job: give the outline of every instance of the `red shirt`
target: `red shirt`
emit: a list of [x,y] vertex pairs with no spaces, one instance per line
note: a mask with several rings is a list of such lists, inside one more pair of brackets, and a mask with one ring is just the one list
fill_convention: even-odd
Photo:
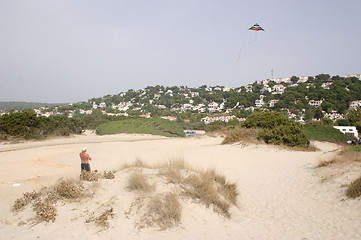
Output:
[[81,159],[81,163],[87,164],[88,162],[89,164],[89,160],[91,160],[91,157],[86,152],[82,152],[79,154]]

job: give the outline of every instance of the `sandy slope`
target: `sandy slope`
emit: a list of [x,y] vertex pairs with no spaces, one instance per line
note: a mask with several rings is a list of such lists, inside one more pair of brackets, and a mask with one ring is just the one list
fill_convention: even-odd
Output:
[[[345,188],[339,187],[347,182],[321,182],[321,171],[314,168],[319,160],[329,158],[337,151],[337,146],[332,144],[316,143],[321,150],[316,152],[297,152],[264,145],[220,145],[222,139],[218,137],[182,138],[168,138],[145,135],[128,135],[98,136],[88,133],[86,135],[60,139],[54,139],[41,142],[30,142],[18,144],[0,145],[0,239],[183,239],[331,239],[361,239],[361,199],[347,200],[344,194]],[[20,217],[10,212],[11,204],[25,192],[54,183],[60,177],[77,177],[79,173],[79,164],[78,153],[83,145],[88,146],[89,154],[93,157],[92,168],[100,171],[115,169],[124,163],[134,161],[138,158],[150,164],[177,159],[183,159],[193,167],[201,169],[215,168],[219,173],[226,176],[229,181],[237,183],[240,194],[238,201],[240,206],[231,210],[232,216],[230,220],[221,217],[205,207],[188,202],[183,203],[182,223],[180,227],[161,232],[150,229],[137,230],[129,219],[125,216],[124,211],[129,210],[131,194],[124,190],[126,176],[120,173],[114,181],[101,185],[100,192],[92,201],[72,206],[73,210],[60,206],[58,219],[53,223],[42,223],[32,227],[28,225],[21,227],[16,226]],[[103,232],[96,226],[84,224],[84,211],[90,212],[108,202],[117,202],[116,217],[111,223],[111,227]]]

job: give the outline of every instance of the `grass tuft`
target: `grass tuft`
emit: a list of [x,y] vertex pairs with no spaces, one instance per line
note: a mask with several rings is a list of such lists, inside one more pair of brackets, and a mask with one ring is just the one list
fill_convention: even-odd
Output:
[[222,143],[223,144],[230,144],[240,142],[254,143],[261,142],[257,139],[258,133],[259,135],[259,130],[255,128],[246,128],[239,126],[237,126],[233,128],[225,131],[225,137]]
[[351,183],[348,187],[347,192],[346,190],[346,195],[350,198],[356,198],[361,196],[361,177],[357,179]]
[[136,191],[149,192],[153,190],[153,186],[151,186],[148,182],[147,178],[144,175],[144,174],[137,172],[133,172],[129,177],[127,186],[130,191]]
[[103,228],[108,228],[109,226],[109,221],[108,223],[109,218],[114,217],[113,208],[109,208],[111,209],[106,210],[101,214],[97,217],[95,218],[90,218],[86,220],[86,223],[94,222],[95,224],[96,225]]
[[139,226],[140,228],[145,227],[158,227],[162,230],[176,226],[180,224],[182,207],[179,202],[179,198],[177,194],[172,193],[168,193],[164,195],[156,195],[152,197],[148,203],[147,207],[147,211],[141,220]]

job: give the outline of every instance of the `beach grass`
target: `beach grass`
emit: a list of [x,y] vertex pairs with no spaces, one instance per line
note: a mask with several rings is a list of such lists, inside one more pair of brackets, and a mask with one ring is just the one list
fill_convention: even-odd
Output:
[[361,196],[361,177],[359,177],[359,178],[352,182],[348,187],[346,193],[349,198],[356,198]]
[[239,126],[235,126],[235,127],[230,129],[224,130],[225,136],[224,140],[223,140],[222,144],[230,144],[238,142],[255,143],[261,142],[257,139],[259,133],[259,129],[255,128],[247,128]]

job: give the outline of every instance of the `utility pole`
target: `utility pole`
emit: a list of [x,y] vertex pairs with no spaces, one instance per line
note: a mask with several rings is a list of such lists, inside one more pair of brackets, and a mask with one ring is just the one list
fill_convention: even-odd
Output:
[[274,71],[275,70],[271,69],[271,79],[275,78],[274,77],[274,73],[273,75]]

